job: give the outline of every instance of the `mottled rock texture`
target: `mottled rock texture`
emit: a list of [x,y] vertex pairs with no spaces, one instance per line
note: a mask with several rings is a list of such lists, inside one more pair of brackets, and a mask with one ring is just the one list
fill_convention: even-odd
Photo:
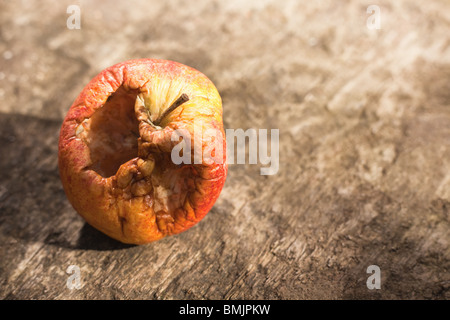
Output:
[[[201,1],[182,1],[61,1],[0,1],[0,299],[421,299],[450,299],[450,3],[444,0],[420,1]],[[228,178],[219,200],[206,218],[189,231],[145,246],[128,246],[115,242],[84,223],[68,203],[60,182],[57,167],[57,140],[62,119],[81,89],[102,69],[120,61],[143,57],[175,60],[203,71],[216,85],[223,98],[225,128],[280,129],[280,169],[275,176],[260,176],[260,165],[230,165]],[[68,30],[66,8],[74,3],[81,7],[81,30]],[[366,25],[368,5],[377,4],[381,10],[381,30],[369,30]],[[71,264],[80,266],[82,289],[68,290],[66,270]],[[366,285],[368,265],[381,267],[381,290],[369,290]]]

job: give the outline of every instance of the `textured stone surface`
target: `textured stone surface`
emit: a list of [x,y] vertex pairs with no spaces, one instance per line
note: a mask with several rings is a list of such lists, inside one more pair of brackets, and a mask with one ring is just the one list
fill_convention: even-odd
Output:
[[[318,299],[387,299],[450,298],[450,4],[446,1],[377,1],[381,9],[381,30],[368,30],[366,25],[368,1],[314,1],[301,3],[294,1],[200,1],[190,4],[180,1],[139,1],[132,4],[121,1],[0,2],[0,298],[15,299]],[[223,98],[225,128],[280,128],[280,170],[275,176],[260,176],[260,165],[230,165],[228,179],[216,205],[203,221],[187,232],[144,246],[127,246],[114,241],[85,224],[68,203],[57,174],[57,143],[60,124],[69,106],[88,81],[102,69],[120,61],[142,57],[172,59],[203,71],[216,85]],[[71,4],[80,4],[82,17],[81,30],[66,29],[67,7]],[[380,265],[382,275],[381,290],[367,290],[367,266]],[[68,265],[80,266],[82,289],[70,291],[66,286]]]

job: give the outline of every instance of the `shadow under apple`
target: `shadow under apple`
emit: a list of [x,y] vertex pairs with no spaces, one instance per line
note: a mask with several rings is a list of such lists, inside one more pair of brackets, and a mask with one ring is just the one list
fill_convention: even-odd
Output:
[[73,209],[66,198],[58,173],[58,143],[61,120],[42,119],[37,117],[18,114],[10,114],[0,113],[0,143],[2,154],[0,158],[0,242],[10,244],[5,250],[6,256],[21,256],[28,243],[40,243],[72,249],[93,250],[114,250],[127,248],[131,246],[119,242],[98,231],[83,221]]

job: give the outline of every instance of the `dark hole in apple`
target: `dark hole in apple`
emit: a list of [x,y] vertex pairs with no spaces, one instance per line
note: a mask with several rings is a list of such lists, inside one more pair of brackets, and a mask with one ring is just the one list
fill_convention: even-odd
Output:
[[134,108],[136,98],[139,92],[138,90],[128,90],[123,87],[121,87],[110,96],[105,104],[94,113],[90,120],[87,141],[91,157],[92,165],[89,169],[93,170],[105,178],[115,175],[120,166],[124,163],[138,156],[139,121],[136,118]]

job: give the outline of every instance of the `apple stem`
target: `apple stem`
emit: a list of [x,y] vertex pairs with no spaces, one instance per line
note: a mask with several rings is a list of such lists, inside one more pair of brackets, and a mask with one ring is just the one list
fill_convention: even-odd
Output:
[[159,125],[160,122],[169,114],[177,108],[189,100],[189,98],[187,94],[183,93],[172,105],[168,108],[153,122],[155,125]]

